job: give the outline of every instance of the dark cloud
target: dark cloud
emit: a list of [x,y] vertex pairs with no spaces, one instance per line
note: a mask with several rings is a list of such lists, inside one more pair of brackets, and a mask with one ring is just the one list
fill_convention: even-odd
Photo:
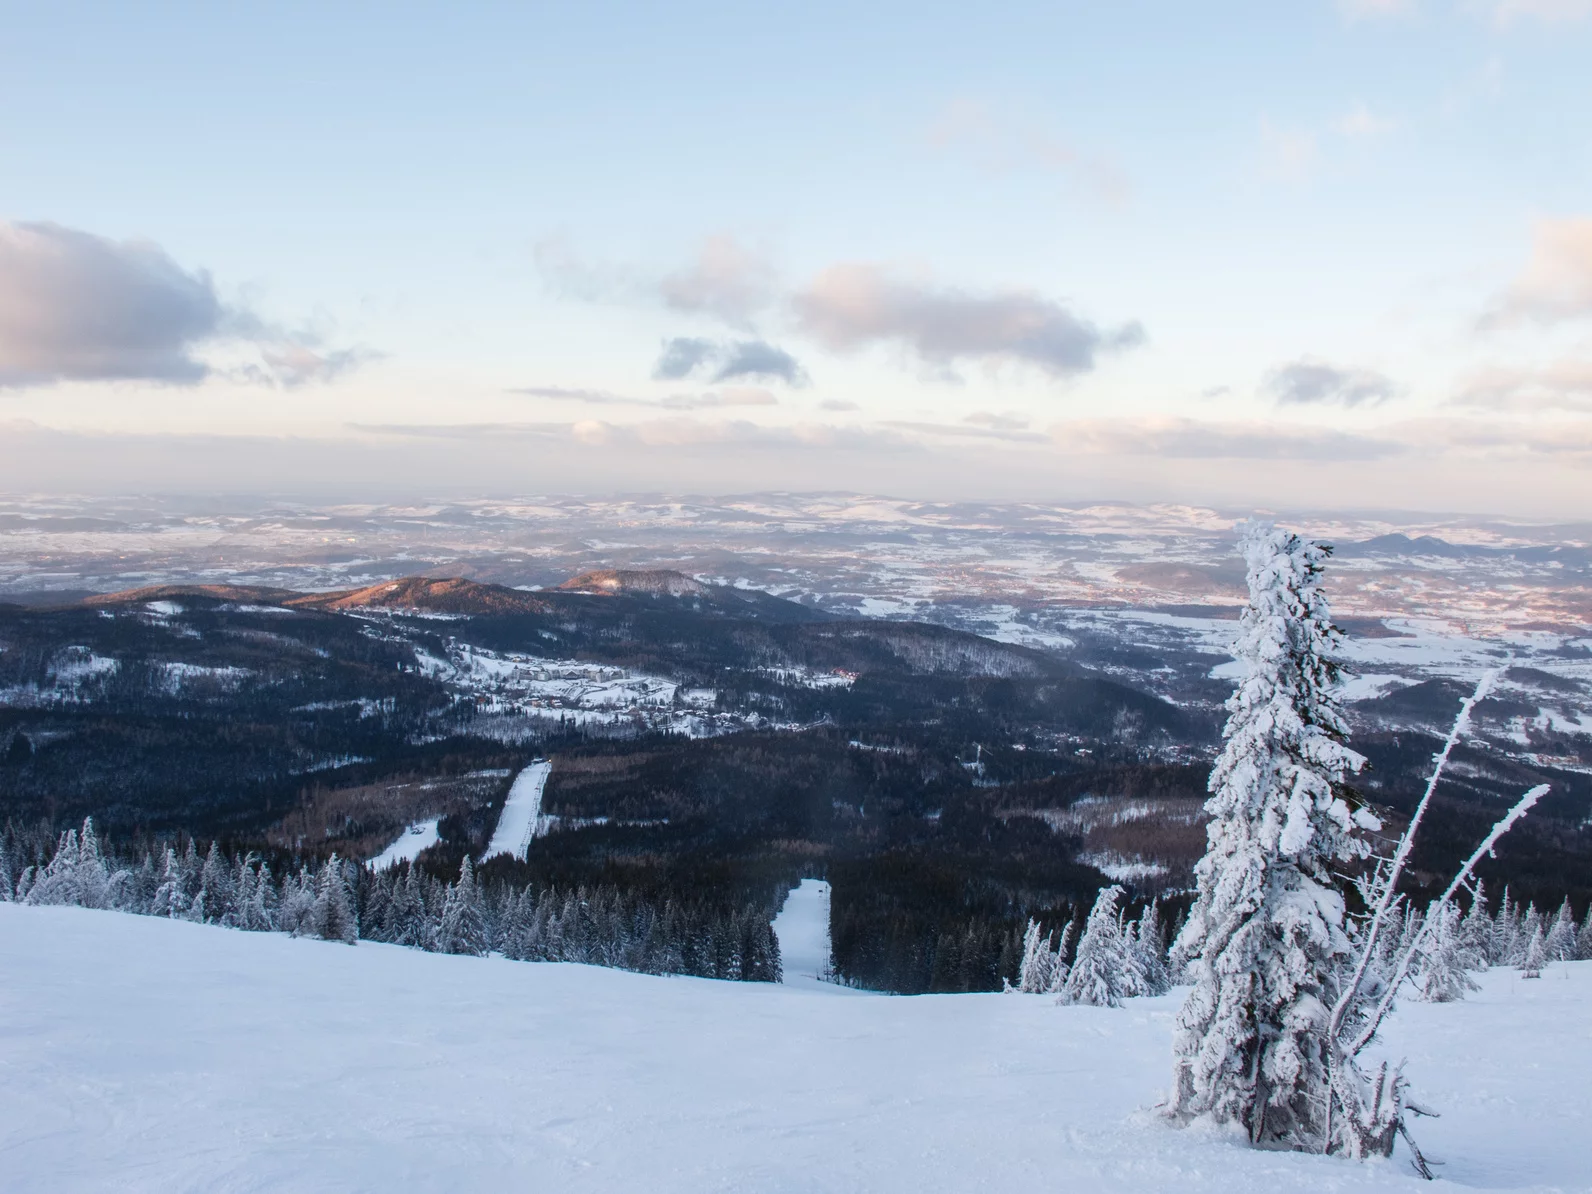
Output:
[[729,346],[721,357],[713,381],[720,382],[743,379],[776,379],[792,386],[803,386],[808,380],[805,371],[796,359],[786,351],[761,340],[738,341]]
[[142,241],[116,242],[50,223],[0,223],[0,385],[21,386],[59,382],[127,379],[191,385],[207,376],[207,367],[192,355],[194,347],[217,333],[226,314],[207,273],[185,271],[157,246]]
[[747,340],[727,343],[692,337],[676,337],[666,341],[653,371],[654,378],[662,380],[680,380],[693,375],[706,375],[713,384],[750,379],[777,380],[793,386],[807,385],[808,378],[800,363],[788,352],[761,340]]
[[688,337],[675,337],[665,342],[663,349],[653,371],[653,377],[660,380],[680,380],[688,377],[720,354],[720,346],[711,340]]
[[[145,381],[192,386],[216,372],[233,380],[291,387],[336,377],[375,355],[363,349],[326,349],[320,335],[310,330],[287,331],[220,300],[208,272],[185,270],[155,244],[145,241],[118,242],[51,223],[0,223],[0,386],[23,387],[70,381]],[[213,343],[243,348],[247,359],[217,368],[200,359],[196,352]]]
[[844,264],[827,269],[793,299],[794,310],[803,329],[831,349],[843,351],[883,342],[899,343],[928,363],[945,369],[962,360],[1010,361],[1029,364],[1056,378],[1093,371],[1100,353],[1133,348],[1144,341],[1144,330],[1136,321],[1105,331],[1054,301],[1025,290],[978,294],[897,278],[878,265]]
[[1380,404],[1399,394],[1399,387],[1386,376],[1372,371],[1340,368],[1318,360],[1302,359],[1274,369],[1263,382],[1263,391],[1280,405],[1338,405],[1349,407]]

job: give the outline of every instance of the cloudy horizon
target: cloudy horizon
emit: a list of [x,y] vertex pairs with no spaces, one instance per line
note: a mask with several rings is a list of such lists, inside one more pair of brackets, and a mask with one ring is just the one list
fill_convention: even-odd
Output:
[[0,490],[397,494],[846,489],[927,498],[1152,500],[1584,517],[1592,457],[1592,110],[1584,80],[1592,7],[1581,0],[1326,0],[1313,5],[1095,11],[1010,4],[975,21],[947,6],[809,7],[797,22],[711,3],[667,13],[605,5],[543,11],[396,6],[376,15],[308,6],[159,18],[108,9],[92,22],[47,9],[17,15],[0,54],[0,100],[29,119],[8,127],[0,216]]

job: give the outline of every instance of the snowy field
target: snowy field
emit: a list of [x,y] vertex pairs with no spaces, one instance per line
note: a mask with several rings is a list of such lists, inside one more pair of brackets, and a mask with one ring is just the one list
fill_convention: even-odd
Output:
[[1402,1007],[1387,1046],[1409,1060],[1418,1095],[1444,1114],[1419,1124],[1422,1144],[1445,1163],[1435,1187],[1415,1179],[1402,1158],[1369,1164],[1251,1150],[1214,1134],[1165,1128],[1148,1109],[1166,1078],[1175,995],[1114,1009],[1056,1008],[1044,996],[859,997],[822,984],[774,986],[653,977],[575,966],[442,956],[361,942],[357,947],[102,912],[0,905],[0,1189],[22,1191],[607,1191],[686,1192],[1028,1191],[1247,1194],[1263,1191],[1591,1190],[1592,964],[1555,965],[1537,982],[1494,971],[1467,1003]]

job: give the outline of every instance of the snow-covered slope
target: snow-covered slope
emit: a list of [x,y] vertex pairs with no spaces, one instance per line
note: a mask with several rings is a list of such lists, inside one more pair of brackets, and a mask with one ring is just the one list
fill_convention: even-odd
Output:
[[[1427,1191],[1401,1160],[1375,1164],[1252,1151],[1220,1136],[1166,1128],[1147,1109],[1167,1075],[1173,996],[1116,1009],[1055,1008],[1047,998],[1010,995],[836,998],[822,989],[657,978],[575,966],[440,956],[363,943],[355,947],[100,912],[2,905],[0,916],[0,1189],[23,1191],[692,1191],[1110,1191],[1242,1194],[1276,1190]],[[1592,1189],[1586,1075],[1592,1071],[1592,964],[1557,965],[1533,983],[1496,971],[1467,1003],[1402,1008],[1388,1047],[1409,1058],[1419,1094],[1445,1114],[1423,1124],[1422,1143],[1447,1164],[1437,1188],[1560,1190]]]

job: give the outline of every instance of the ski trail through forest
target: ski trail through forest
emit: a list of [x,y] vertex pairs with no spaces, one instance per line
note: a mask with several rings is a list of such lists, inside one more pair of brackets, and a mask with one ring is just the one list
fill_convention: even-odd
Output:
[[551,771],[551,762],[538,759],[528,765],[514,780],[492,839],[482,857],[482,861],[506,852],[523,861],[537,824],[546,783]]
[[799,886],[791,890],[772,927],[779,942],[784,983],[789,986],[814,987],[832,991],[849,990],[829,980],[830,968],[830,886],[826,881],[804,878]]

